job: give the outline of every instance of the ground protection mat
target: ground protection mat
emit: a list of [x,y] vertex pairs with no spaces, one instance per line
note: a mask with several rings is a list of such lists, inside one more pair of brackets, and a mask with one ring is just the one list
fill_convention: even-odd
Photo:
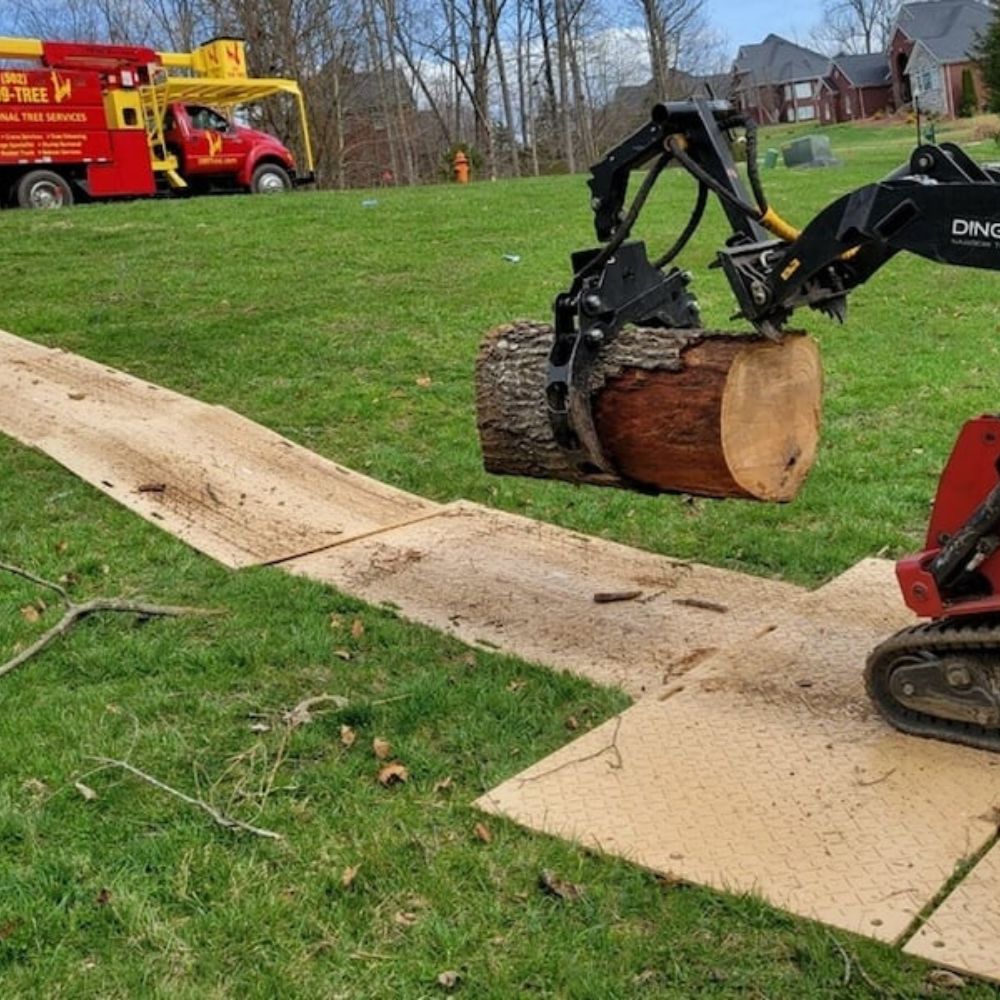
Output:
[[[275,561],[374,603],[391,603],[409,618],[469,641],[607,683],[617,683],[638,697],[725,646],[775,624],[803,591],[791,585],[674,560],[466,503],[443,507],[345,469],[224,408],[208,405],[71,354],[0,333],[0,430],[40,450],[153,523],[232,568]],[[594,602],[595,594],[635,594],[629,601]]]
[[881,940],[896,941],[953,873],[957,864],[987,843],[996,831],[995,807],[1000,801],[1000,760],[983,753],[902,736],[875,717],[864,695],[860,672],[867,652],[881,637],[907,623],[897,598],[890,564],[869,559],[797,603],[798,616],[754,640],[731,647],[692,670],[672,696],[650,697],[483,796],[477,805],[537,830],[569,838],[675,878],[733,892],[753,892],[792,912]]
[[0,430],[26,445],[36,447],[91,484],[194,547],[231,568],[276,561],[389,526],[433,515],[439,508],[435,504],[336,465],[226,408],[205,404],[69,353],[52,349],[0,332]]
[[907,953],[922,957],[940,965],[1000,982],[1000,847],[994,845],[932,914],[904,948]]
[[390,604],[408,618],[465,640],[619,687],[636,697],[657,690],[728,644],[747,640],[785,619],[802,590],[792,585],[671,559],[461,501],[450,506],[438,517],[288,562],[286,569],[330,584],[373,603]]

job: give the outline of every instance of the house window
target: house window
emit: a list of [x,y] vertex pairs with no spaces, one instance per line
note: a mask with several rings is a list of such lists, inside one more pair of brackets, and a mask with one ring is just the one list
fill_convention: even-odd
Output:
[[919,78],[919,88],[920,92],[927,92],[935,89],[934,73],[929,68],[921,71]]
[[797,121],[807,121],[815,119],[816,115],[815,108],[811,105],[804,105],[799,107],[796,109]]
[[796,99],[808,99],[812,97],[813,93],[812,82],[810,81],[796,83],[794,86],[794,95]]

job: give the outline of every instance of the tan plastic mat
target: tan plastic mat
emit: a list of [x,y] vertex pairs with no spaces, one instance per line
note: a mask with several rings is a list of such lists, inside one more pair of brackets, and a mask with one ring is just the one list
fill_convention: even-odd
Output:
[[691,671],[682,690],[665,699],[649,698],[483,796],[476,804],[531,828],[568,838],[678,879],[739,893],[751,892],[797,914],[882,940],[895,941],[952,874],[957,863],[987,843],[997,827],[990,810],[1000,799],[1000,768],[989,767],[989,754],[899,735],[874,714],[863,692],[861,674],[866,654],[882,636],[906,624],[889,564],[869,559],[799,603],[800,617],[751,642],[739,643]]
[[0,332],[0,431],[42,451],[97,488],[204,553],[233,568],[278,560],[375,530],[429,516],[439,509],[435,504],[343,468],[222,407],[205,404],[90,361]]
[[960,972],[994,980],[1000,982],[1000,847],[993,847],[932,914],[904,948],[907,953],[927,959]]
[[[462,501],[449,507],[440,517],[290,562],[287,569],[326,582],[373,603],[392,603],[408,618],[473,643],[586,676],[599,683],[617,684],[636,697],[662,688],[663,682],[683,673],[730,643],[745,641],[782,621],[803,591],[792,585],[671,559]],[[595,596],[632,595],[630,600],[595,601]]]

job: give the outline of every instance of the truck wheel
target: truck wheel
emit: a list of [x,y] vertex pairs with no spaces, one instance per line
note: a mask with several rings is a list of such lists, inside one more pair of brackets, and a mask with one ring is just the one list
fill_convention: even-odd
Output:
[[65,179],[57,173],[46,170],[36,170],[25,174],[16,185],[16,199],[19,206],[25,208],[42,208],[46,209],[68,207],[73,204],[73,195],[71,187]]
[[279,165],[271,163],[265,163],[257,167],[253,172],[250,184],[250,193],[261,194],[270,194],[288,192],[292,187],[291,179],[287,171]]

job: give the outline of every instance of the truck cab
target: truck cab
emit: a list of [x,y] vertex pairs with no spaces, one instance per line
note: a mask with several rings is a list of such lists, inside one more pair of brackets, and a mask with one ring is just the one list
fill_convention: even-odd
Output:
[[202,104],[174,102],[168,106],[163,123],[163,135],[167,151],[177,157],[179,173],[193,190],[218,189],[246,190],[256,193],[276,193],[289,190],[296,181],[296,164],[291,152],[276,138],[266,133],[239,124],[215,108]]

